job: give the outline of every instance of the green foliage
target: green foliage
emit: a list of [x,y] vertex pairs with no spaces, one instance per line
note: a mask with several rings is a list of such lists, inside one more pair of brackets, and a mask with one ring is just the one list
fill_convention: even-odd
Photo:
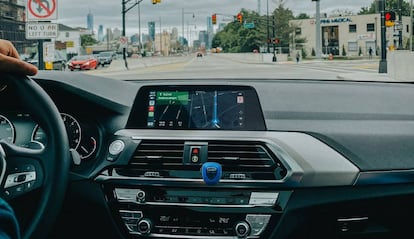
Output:
[[347,55],[346,50],[344,44],[342,47],[342,56],[346,56]]
[[312,56],[316,56],[316,53],[314,48],[312,48],[311,56],[312,54]]
[[[377,0],[373,0],[370,6],[368,7],[362,7],[360,11],[359,10],[358,15],[369,14],[379,13],[379,4]],[[399,0],[384,0],[385,2],[385,7],[386,11],[392,10],[396,11],[397,16],[399,7],[398,2],[399,4]],[[402,15],[405,16],[410,16],[410,5],[407,1],[402,1],[402,7],[401,5]]]
[[362,49],[363,48],[359,47],[358,55],[361,56],[362,56]]
[[298,19],[310,19],[310,16],[305,13],[301,13],[295,18]]
[[83,47],[87,46],[91,46],[95,44],[97,44],[98,41],[95,39],[90,35],[81,35],[81,46]]
[[304,47],[303,49],[302,47],[301,52],[302,58],[305,59],[307,58],[307,53]]
[[[292,35],[297,26],[291,26],[289,23],[290,20],[294,19],[293,12],[283,6],[283,2],[268,16],[261,16],[256,12],[243,9],[241,11],[243,18],[246,23],[254,23],[255,27],[251,29],[244,28],[244,25],[237,22],[232,22],[226,25],[224,29],[213,36],[212,47],[222,47],[223,51],[232,53],[241,52],[251,52],[255,49],[259,49],[261,45],[262,47],[267,45],[268,32],[271,39],[276,38],[280,39],[280,43],[276,46],[285,49],[289,49],[289,45],[292,41]],[[299,45],[307,41],[305,38],[295,37],[295,43]]]

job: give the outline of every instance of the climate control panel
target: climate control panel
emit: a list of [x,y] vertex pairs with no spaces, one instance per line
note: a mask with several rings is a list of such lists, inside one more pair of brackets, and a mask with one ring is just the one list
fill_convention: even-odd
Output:
[[252,191],[244,189],[214,189],[208,188],[191,189],[168,187],[153,187],[143,186],[139,188],[114,187],[112,191],[117,209],[118,219],[129,234],[138,238],[264,238],[268,225],[275,225],[279,219],[290,195],[290,191]]

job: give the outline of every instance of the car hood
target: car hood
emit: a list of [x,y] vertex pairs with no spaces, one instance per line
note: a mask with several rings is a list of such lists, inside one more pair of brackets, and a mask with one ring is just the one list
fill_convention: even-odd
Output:
[[93,61],[91,60],[80,60],[76,61],[72,61],[69,63],[74,64],[84,64],[90,61]]

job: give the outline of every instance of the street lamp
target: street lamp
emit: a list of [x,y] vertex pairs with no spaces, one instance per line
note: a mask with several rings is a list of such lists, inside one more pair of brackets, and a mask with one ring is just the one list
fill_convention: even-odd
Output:
[[193,12],[186,12],[185,13],[184,8],[182,8],[182,30],[183,44],[184,46],[184,36],[185,38],[184,29],[184,15],[187,14],[192,14],[193,20],[195,17],[195,13]]
[[141,25],[140,10],[140,3],[144,0],[136,0],[136,4],[138,5],[138,17],[139,33],[139,52],[141,55],[141,48],[142,50],[141,41]]

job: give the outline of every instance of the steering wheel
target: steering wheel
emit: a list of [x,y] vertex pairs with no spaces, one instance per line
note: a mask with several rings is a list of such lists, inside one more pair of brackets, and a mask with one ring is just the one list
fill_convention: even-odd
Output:
[[26,239],[45,238],[52,228],[52,226],[57,217],[62,206],[68,182],[70,165],[71,159],[68,139],[64,124],[57,108],[47,93],[32,78],[25,76],[8,75],[2,81],[9,87],[16,89],[17,94],[16,99],[21,101],[28,111],[30,115],[42,128],[45,132],[48,138],[47,145],[39,147],[35,149],[20,147],[0,139],[0,180],[1,185],[0,194],[13,208],[15,212],[20,225],[22,238]]

